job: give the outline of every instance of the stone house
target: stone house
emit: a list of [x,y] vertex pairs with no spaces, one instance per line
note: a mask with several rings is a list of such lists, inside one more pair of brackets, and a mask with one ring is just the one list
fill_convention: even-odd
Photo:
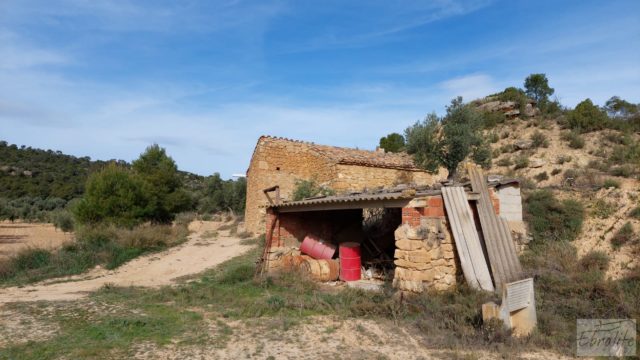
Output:
[[313,179],[322,185],[330,188],[339,194],[392,186],[398,184],[410,184],[425,185],[435,182],[435,176],[417,168],[409,155],[328,146],[276,137],[262,136],[257,143],[247,173],[247,187],[245,221],[247,231],[258,234],[264,232],[266,208],[270,203],[264,190],[278,185],[280,200],[285,201],[290,200],[296,185],[296,180],[309,180]]

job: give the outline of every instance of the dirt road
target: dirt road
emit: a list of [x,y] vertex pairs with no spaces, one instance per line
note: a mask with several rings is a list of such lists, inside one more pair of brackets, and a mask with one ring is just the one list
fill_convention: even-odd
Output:
[[240,244],[240,238],[233,236],[229,236],[228,231],[218,231],[216,236],[213,235],[221,224],[216,222],[195,221],[188,226],[192,232],[187,242],[175,247],[159,253],[155,253],[135,259],[114,270],[107,270],[98,268],[77,276],[55,279],[33,285],[21,287],[0,288],[0,305],[9,302],[70,300],[77,299],[97,290],[106,284],[112,284],[118,286],[135,286],[154,287],[171,284],[178,278],[198,273],[217,265],[248,250],[252,246]]

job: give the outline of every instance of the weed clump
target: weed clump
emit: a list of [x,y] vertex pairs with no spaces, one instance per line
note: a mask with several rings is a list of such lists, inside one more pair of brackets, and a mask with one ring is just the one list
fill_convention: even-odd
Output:
[[555,198],[554,194],[550,191],[545,189],[532,192],[527,198],[525,202],[525,218],[530,226],[534,240],[538,242],[555,241],[570,241],[575,239],[580,232],[584,218],[584,209],[581,203],[575,200],[568,199],[560,201]]
[[630,222],[626,222],[614,235],[611,239],[611,243],[615,249],[619,249],[619,248],[635,239],[635,233],[632,225]]

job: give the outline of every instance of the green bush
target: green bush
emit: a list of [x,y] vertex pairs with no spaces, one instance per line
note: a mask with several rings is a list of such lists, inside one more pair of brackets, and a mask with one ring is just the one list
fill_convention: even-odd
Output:
[[79,222],[85,224],[95,224],[103,222],[126,226],[132,226],[146,220],[148,199],[143,189],[143,183],[127,169],[114,164],[110,164],[100,171],[91,175],[87,182],[85,194],[74,209],[74,215]]
[[636,171],[634,167],[630,165],[622,165],[620,166],[616,166],[609,169],[609,174],[613,176],[626,177],[628,178],[633,176]]
[[534,179],[539,182],[544,181],[549,179],[549,177],[546,171],[544,171],[534,176]]
[[559,201],[555,198],[552,192],[548,190],[538,190],[531,193],[527,198],[525,202],[525,218],[529,225],[533,235],[534,241],[542,242],[547,241],[572,241],[577,237],[581,230],[584,219],[584,209],[581,203],[570,199]]
[[635,208],[630,211],[629,216],[629,217],[637,219],[640,219],[640,206],[636,206]]
[[606,113],[598,107],[592,103],[591,99],[586,99],[577,105],[575,109],[569,112],[567,116],[567,123],[570,128],[582,133],[605,129],[608,125],[608,117]]
[[554,176],[561,173],[562,171],[562,169],[558,168],[554,168],[551,173],[552,176]]
[[620,182],[614,179],[609,179],[611,178],[604,180],[603,187],[606,188],[620,188]]
[[580,270],[587,272],[592,271],[606,272],[609,266],[609,256],[605,252],[601,251],[596,251],[592,250],[583,256],[578,263]]
[[51,220],[55,227],[65,232],[69,232],[73,231],[74,227],[74,223],[73,216],[69,211],[64,210],[60,210],[53,213],[51,217]]
[[571,156],[567,155],[561,155],[559,156],[558,156],[556,161],[557,163],[557,164],[561,165],[565,163],[571,162],[572,158]]
[[597,217],[604,219],[608,218],[615,213],[616,209],[616,205],[603,199],[599,199],[594,202],[592,210],[592,214]]
[[512,165],[514,163],[511,161],[511,157],[507,156],[506,157],[499,159],[496,164],[499,166],[507,167]]
[[309,180],[295,180],[295,187],[293,193],[293,200],[297,201],[312,197],[319,196],[328,196],[336,194],[332,189],[322,186],[317,183],[315,179]]
[[574,149],[579,149],[584,148],[585,144],[584,138],[577,132],[573,131],[567,131],[562,134],[562,139],[568,142],[569,147],[573,148]]
[[515,164],[514,169],[516,170],[528,167],[529,165],[529,157],[526,155],[523,154],[516,157],[514,162]]
[[392,133],[384,137],[382,137],[379,142],[379,147],[383,149],[387,152],[393,153],[397,153],[403,151],[405,147],[405,141],[404,137],[400,134],[396,133]]
[[629,222],[627,222],[617,231],[611,239],[611,243],[615,249],[617,249],[633,240],[633,241],[637,241],[635,233],[632,224]]
[[536,131],[531,135],[532,145],[534,148],[538,148],[542,147],[547,148],[549,145],[549,141],[546,135],[539,131]]

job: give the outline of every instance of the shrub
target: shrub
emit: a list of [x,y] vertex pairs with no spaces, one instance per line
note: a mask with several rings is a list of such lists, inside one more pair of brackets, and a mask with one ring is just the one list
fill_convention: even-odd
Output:
[[485,130],[486,129],[490,129],[494,128],[499,124],[505,123],[506,117],[503,112],[490,112],[486,111],[488,112],[483,112],[482,115]]
[[577,105],[575,109],[569,112],[567,116],[567,123],[570,128],[582,133],[604,129],[608,124],[608,115],[598,107],[594,105],[590,99],[586,99]]
[[497,165],[499,166],[503,166],[505,167],[510,166],[513,164],[511,160],[511,157],[507,156],[503,158],[502,158],[497,161]]
[[614,163],[619,165],[626,164],[630,164],[636,166],[640,166],[640,142],[636,142],[628,145],[620,145],[614,146],[610,156],[610,160]]
[[609,264],[609,256],[605,252],[601,251],[596,251],[592,250],[583,256],[578,263],[580,270],[587,272],[592,271],[606,272],[608,268]]
[[561,173],[562,171],[562,169],[558,168],[554,168],[551,173],[552,176],[554,176]]
[[501,154],[502,153],[512,153],[516,151],[517,150],[514,144],[507,144],[500,147]]
[[51,217],[51,220],[55,227],[65,232],[69,232],[73,231],[74,227],[74,222],[73,217],[71,213],[65,210],[60,210],[53,213]]
[[531,136],[532,144],[533,147],[537,148],[542,147],[547,148],[549,145],[549,141],[546,135],[539,131],[535,131]]
[[603,186],[605,188],[620,188],[620,182],[614,179],[609,178],[604,181]]
[[546,171],[544,171],[534,176],[534,179],[539,182],[550,179]]
[[640,206],[636,206],[635,208],[630,211],[629,216],[629,217],[633,218],[640,219]]
[[593,169],[603,172],[607,172],[609,169],[609,165],[601,161],[597,160],[591,160],[587,165],[587,167]]
[[608,218],[615,213],[616,209],[616,205],[615,204],[602,199],[599,199],[594,202],[592,210],[592,214],[597,217],[604,219]]
[[384,137],[382,137],[379,142],[379,147],[383,149],[387,152],[394,153],[404,151],[405,145],[405,141],[404,137],[400,134],[396,133],[392,133]]
[[514,163],[515,163],[514,169],[516,170],[528,167],[529,163],[529,157],[523,154],[517,157],[516,158]]
[[633,227],[631,223],[627,222],[617,231],[611,239],[611,243],[615,249],[617,249],[629,242],[635,239],[635,235]]
[[87,182],[85,194],[74,210],[74,215],[79,222],[85,224],[94,224],[103,222],[126,226],[132,226],[141,222],[146,218],[145,213],[148,200],[143,191],[143,183],[125,168],[111,164],[100,171],[91,175]]
[[488,141],[491,143],[496,143],[498,142],[500,138],[498,134],[495,132],[490,132],[488,136]]
[[584,148],[585,144],[584,138],[577,132],[573,131],[567,131],[569,132],[564,132],[562,135],[562,139],[568,142],[569,147],[575,149],[579,149]]
[[571,162],[572,158],[571,156],[565,155],[561,155],[557,157],[556,162],[557,164],[561,165],[565,163]]
[[315,178],[310,180],[296,180],[295,184],[296,186],[293,192],[293,200],[295,201],[304,200],[302,199],[318,196],[328,196],[336,193],[331,189],[317,184]]
[[626,177],[628,178],[633,176],[635,172],[635,168],[630,165],[622,165],[620,166],[616,166],[609,169],[609,174],[613,176]]
[[570,241],[575,239],[580,232],[584,218],[584,209],[581,203],[570,199],[559,201],[555,198],[552,192],[548,190],[538,190],[531,193],[527,198],[525,202],[526,215],[525,217],[531,229],[534,240],[539,242],[548,240],[557,241]]

